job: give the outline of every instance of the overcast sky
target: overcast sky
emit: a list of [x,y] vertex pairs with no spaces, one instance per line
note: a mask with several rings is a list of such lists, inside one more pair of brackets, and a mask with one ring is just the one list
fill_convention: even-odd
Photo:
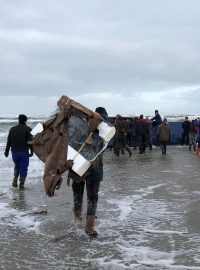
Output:
[[141,113],[152,115],[157,108],[163,115],[170,114],[200,114],[200,106],[200,0],[194,0],[37,0],[0,0],[0,115],[24,113],[31,115],[48,114],[53,111],[60,96],[64,94],[79,102],[93,110],[97,106],[104,106],[110,115],[120,114],[125,115],[136,115]]

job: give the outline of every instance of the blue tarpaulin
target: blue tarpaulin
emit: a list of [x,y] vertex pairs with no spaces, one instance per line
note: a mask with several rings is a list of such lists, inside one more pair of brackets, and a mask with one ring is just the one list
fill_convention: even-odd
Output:
[[[171,137],[170,144],[181,144],[181,139],[183,130],[182,127],[182,122],[168,122],[171,130]],[[152,139],[153,144],[157,144],[155,142],[156,133],[157,129],[157,126],[153,126],[155,127],[152,127],[152,133],[153,141]]]

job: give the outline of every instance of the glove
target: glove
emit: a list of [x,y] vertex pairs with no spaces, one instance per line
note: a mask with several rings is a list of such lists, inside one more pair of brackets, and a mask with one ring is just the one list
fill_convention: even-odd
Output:
[[33,152],[32,151],[29,155],[29,157],[32,157],[33,156]]
[[68,169],[71,169],[72,168],[74,164],[73,160],[67,160],[66,165]]
[[9,152],[7,151],[5,151],[4,154],[6,158],[9,156]]

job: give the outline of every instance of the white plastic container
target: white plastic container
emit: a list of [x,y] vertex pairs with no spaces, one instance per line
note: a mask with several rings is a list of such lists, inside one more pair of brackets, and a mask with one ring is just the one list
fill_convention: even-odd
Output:
[[32,129],[31,133],[34,137],[37,133],[39,133],[43,131],[43,125],[40,123],[39,123]]
[[75,172],[80,176],[81,176],[88,170],[91,165],[91,162],[87,160],[80,154],[69,145],[68,144],[67,160],[73,160],[74,162],[72,169]]
[[115,134],[115,131],[116,133],[115,127],[109,125],[105,122],[102,121],[97,127],[97,128],[99,131],[99,136],[107,143],[112,139]]

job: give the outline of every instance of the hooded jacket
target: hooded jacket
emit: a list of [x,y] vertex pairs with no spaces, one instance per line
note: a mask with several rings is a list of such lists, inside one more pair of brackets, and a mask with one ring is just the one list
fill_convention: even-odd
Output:
[[157,132],[157,136],[160,142],[169,142],[171,138],[171,133],[169,125],[167,121],[163,121],[159,126]]

